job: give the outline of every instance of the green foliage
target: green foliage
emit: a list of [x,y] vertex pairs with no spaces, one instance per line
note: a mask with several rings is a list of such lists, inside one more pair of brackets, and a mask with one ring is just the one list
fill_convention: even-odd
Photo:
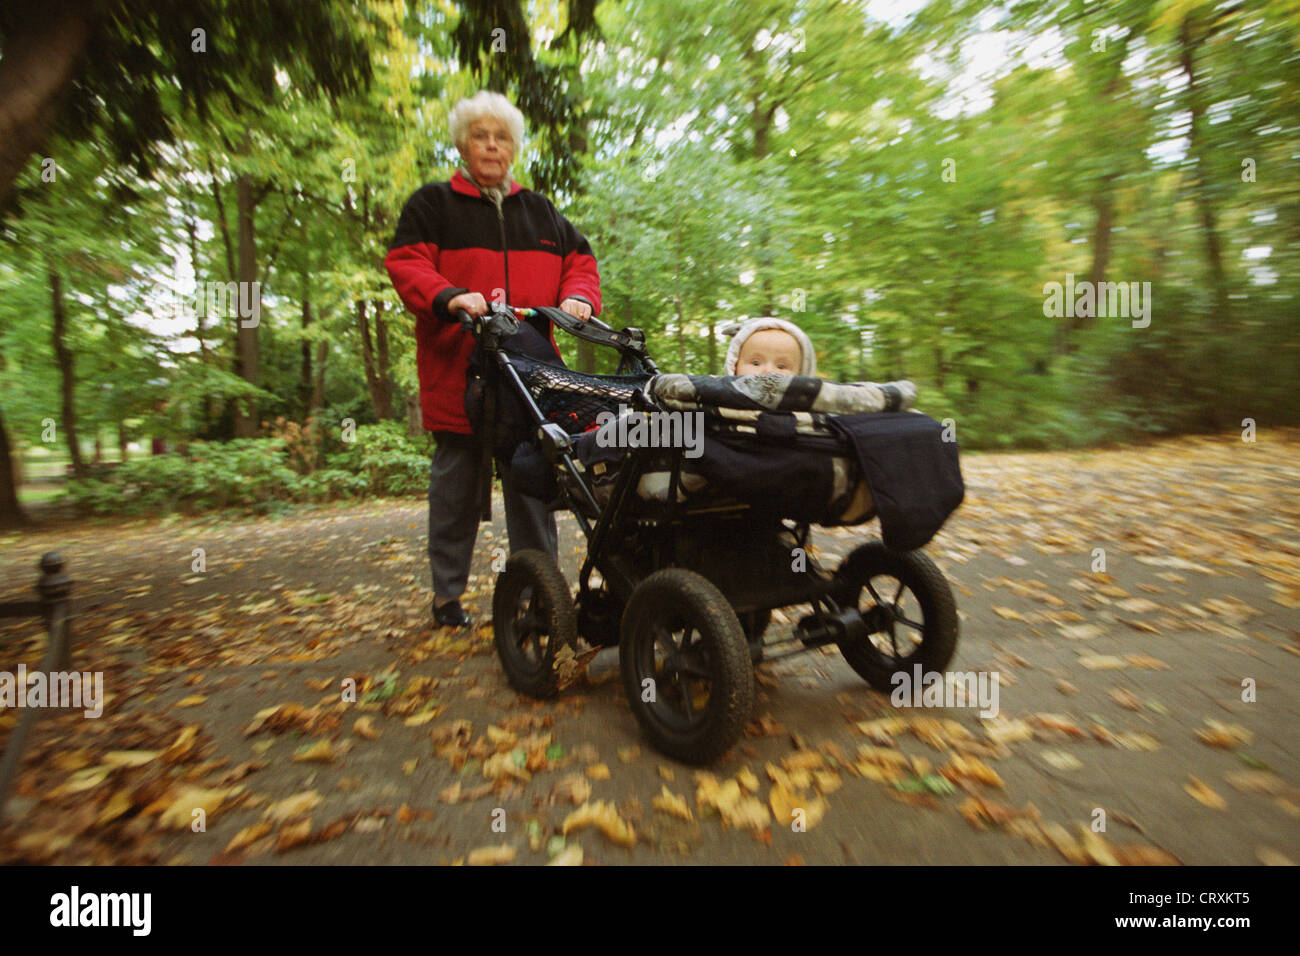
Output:
[[303,443],[284,437],[191,443],[185,453],[138,457],[116,467],[96,469],[88,478],[68,482],[67,493],[72,502],[91,514],[153,514],[173,512],[194,513],[230,509],[257,514],[275,513],[292,503],[313,503],[359,497],[420,495],[427,491],[429,454],[421,441],[407,438],[391,423],[357,428],[357,440],[329,457],[330,466],[303,473],[290,466],[303,467]]
[[363,425],[356,428],[355,440],[347,444],[346,450],[329,456],[331,466],[342,468],[364,479],[367,493],[377,496],[406,496],[427,493],[431,451],[429,438],[412,438],[407,435],[404,426],[395,422],[384,422],[373,425]]
[[[765,313],[793,319],[810,333],[825,378],[915,381],[922,412],[954,422],[963,448],[1071,447],[1161,434],[1300,422],[1300,144],[1293,65],[1300,28],[1286,4],[1049,0],[1001,5],[935,2],[885,23],[872,16],[889,5],[787,0],[761,4],[683,4],[667,0],[314,4],[279,36],[264,16],[271,4],[203,0],[209,52],[191,58],[174,18],[106,19],[70,101],[99,103],[74,134],[63,116],[44,152],[57,163],[53,181],[31,160],[16,184],[17,206],[0,231],[0,404],[14,444],[36,446],[49,419],[66,435],[60,384],[67,373],[82,442],[230,437],[235,403],[255,399],[262,431],[282,440],[240,476],[236,444],[200,460],[141,459],[76,486],[89,508],[281,507],[286,502],[425,492],[430,440],[406,438],[402,399],[418,390],[414,328],[381,266],[402,202],[424,182],[447,177],[457,160],[445,126],[451,104],[485,84],[512,94],[529,119],[515,177],[547,193],[591,241],[601,269],[605,322],[644,329],[664,371],[721,372],[726,323]],[[243,194],[262,297],[256,384],[239,367],[233,318],[168,316],[167,304],[192,281],[226,283],[241,274],[238,196]],[[1109,281],[1151,282],[1154,300],[1148,328],[1115,317],[1076,321],[1043,315],[1044,284],[1098,272]],[[52,348],[51,273],[62,279],[73,369],[61,370]],[[974,37],[1001,40],[1009,54],[978,77]],[[606,350],[591,354],[557,335],[569,364],[611,371]],[[132,0],[121,9],[174,11],[175,3]]]

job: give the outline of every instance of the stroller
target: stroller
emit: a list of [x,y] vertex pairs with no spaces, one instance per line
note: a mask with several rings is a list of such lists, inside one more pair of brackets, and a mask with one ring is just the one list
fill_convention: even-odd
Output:
[[[954,597],[942,572],[920,550],[964,496],[955,443],[940,441],[938,421],[903,410],[897,386],[870,386],[871,411],[853,411],[866,393],[844,393],[853,387],[800,378],[784,379],[775,400],[748,387],[770,376],[727,377],[660,375],[640,329],[616,330],[593,318],[584,323],[557,309],[515,309],[495,303],[485,317],[457,316],[477,341],[465,403],[500,471],[511,467],[527,492],[572,512],[588,543],[575,594],[550,555],[534,550],[513,553],[495,583],[493,607],[495,645],[508,681],[517,691],[541,700],[559,693],[561,664],[572,664],[581,639],[593,648],[617,646],[622,685],[637,721],[657,751],[688,764],[710,764],[735,745],[751,718],[755,695],[753,665],[836,644],[852,668],[876,690],[889,691],[894,674],[943,671],[955,652],[959,629]],[[571,335],[618,352],[619,368],[612,376],[568,370],[528,321],[548,320]],[[880,516],[884,539],[862,543],[831,571],[809,551],[810,526],[856,524]],[[620,423],[670,413],[695,416],[703,438],[693,444],[618,441]],[[764,643],[773,609],[808,605],[786,641]]]

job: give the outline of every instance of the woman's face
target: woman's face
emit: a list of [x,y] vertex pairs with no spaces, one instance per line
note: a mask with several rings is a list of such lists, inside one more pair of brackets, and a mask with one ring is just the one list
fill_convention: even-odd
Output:
[[514,151],[513,140],[506,125],[498,119],[485,118],[470,124],[465,144],[461,148],[461,154],[472,177],[481,185],[490,186],[507,180]]

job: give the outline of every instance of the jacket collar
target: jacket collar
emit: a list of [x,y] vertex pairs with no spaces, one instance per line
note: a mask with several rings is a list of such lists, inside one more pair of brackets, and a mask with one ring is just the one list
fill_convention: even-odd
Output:
[[[481,198],[483,194],[479,189],[470,183],[458,169],[453,175],[450,182],[454,191],[470,196]],[[524,189],[520,184],[512,180],[509,195],[514,195]]]

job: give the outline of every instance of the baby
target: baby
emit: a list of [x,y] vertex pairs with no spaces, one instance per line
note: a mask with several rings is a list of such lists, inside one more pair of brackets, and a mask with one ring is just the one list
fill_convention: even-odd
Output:
[[788,321],[771,317],[760,317],[745,322],[735,331],[726,356],[725,375],[744,375],[770,373],[788,376],[816,377],[815,353],[809,338],[799,327]]

